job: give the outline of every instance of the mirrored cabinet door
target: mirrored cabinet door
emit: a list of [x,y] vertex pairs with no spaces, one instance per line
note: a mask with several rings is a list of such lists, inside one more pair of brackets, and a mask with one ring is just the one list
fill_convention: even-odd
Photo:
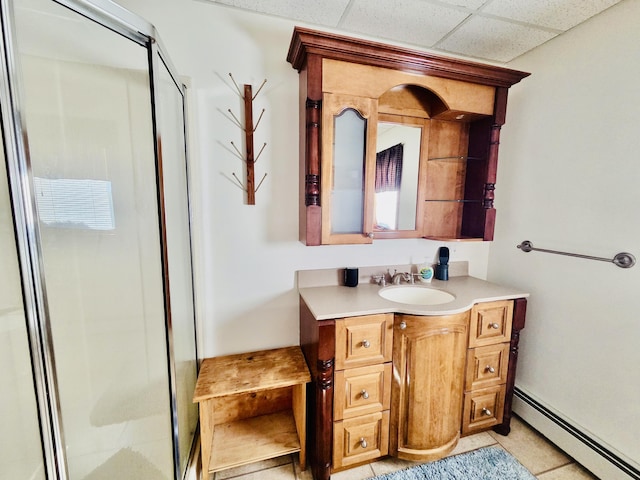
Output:
[[405,116],[379,114],[378,119],[374,195],[374,238],[408,238],[421,236],[423,221],[424,202],[420,186],[424,183],[424,167],[422,152],[426,151],[429,134],[429,124],[427,119]]
[[322,243],[327,244],[344,244],[371,243],[373,232],[372,198],[374,185],[374,171],[375,133],[377,129],[375,103],[372,99],[339,95],[325,94],[323,104],[322,163],[322,189],[321,193],[322,215]]

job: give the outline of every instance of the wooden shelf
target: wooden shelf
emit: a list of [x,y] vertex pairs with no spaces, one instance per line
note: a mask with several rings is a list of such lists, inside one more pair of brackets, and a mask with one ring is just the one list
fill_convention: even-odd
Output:
[[427,199],[424,201],[429,202],[439,202],[460,203],[476,203],[480,204],[484,201],[480,199],[477,200],[471,199]]
[[203,360],[195,389],[193,401],[199,403],[202,459],[203,470],[211,473],[300,451],[300,467],[306,469],[306,385],[310,380],[310,374],[300,348],[296,346],[264,351],[210,358]]
[[456,161],[474,161],[485,160],[485,159],[481,157],[477,157],[463,156],[458,155],[456,156],[446,156],[429,158],[428,161],[447,161],[451,162]]
[[442,236],[426,235],[422,237],[422,238],[444,242],[479,242],[483,241],[483,238],[475,237],[452,237]]
[[215,428],[211,450],[210,473],[288,454],[299,452],[301,447],[293,414],[289,411],[285,411],[246,419],[219,425]]

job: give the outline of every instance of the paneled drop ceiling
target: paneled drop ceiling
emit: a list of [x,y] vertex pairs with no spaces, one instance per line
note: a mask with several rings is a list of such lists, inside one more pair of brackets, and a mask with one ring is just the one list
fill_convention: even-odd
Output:
[[314,26],[320,30],[324,27],[350,34],[362,35],[385,41],[399,42],[421,48],[462,55],[495,62],[508,62],[528,51],[548,41],[617,3],[622,0],[204,0],[217,4],[284,18]]

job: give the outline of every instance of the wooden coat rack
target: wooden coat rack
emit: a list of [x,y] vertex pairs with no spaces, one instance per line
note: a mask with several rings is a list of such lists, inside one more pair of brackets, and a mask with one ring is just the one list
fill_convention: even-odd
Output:
[[267,175],[266,172],[256,187],[255,185],[255,177],[254,166],[267,144],[264,143],[257,155],[254,155],[254,142],[253,135],[256,130],[265,111],[264,108],[254,126],[253,121],[253,101],[261,91],[267,80],[265,79],[260,86],[255,94],[252,93],[252,86],[248,84],[244,84],[244,88],[242,92],[230,72],[229,75],[233,82],[239,94],[244,99],[244,124],[236,117],[230,109],[227,110],[232,116],[237,124],[245,132],[245,154],[243,155],[232,140],[231,144],[241,158],[245,161],[246,167],[246,184],[241,181],[235,173],[231,173],[240,186],[247,194],[247,204],[251,205],[255,205],[255,194],[262,184]]

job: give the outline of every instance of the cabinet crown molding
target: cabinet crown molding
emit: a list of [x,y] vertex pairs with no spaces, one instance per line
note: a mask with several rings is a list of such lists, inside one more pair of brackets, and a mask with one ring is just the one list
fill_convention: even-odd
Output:
[[304,69],[309,55],[317,55],[321,57],[387,68],[409,72],[471,82],[496,87],[509,87],[527,77],[530,73],[460,59],[441,56],[426,52],[360,39],[295,26],[287,60],[298,72]]

